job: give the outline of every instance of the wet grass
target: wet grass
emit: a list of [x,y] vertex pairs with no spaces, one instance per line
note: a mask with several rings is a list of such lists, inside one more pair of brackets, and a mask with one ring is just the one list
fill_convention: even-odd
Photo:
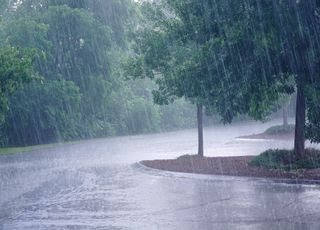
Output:
[[104,139],[106,138],[99,138],[95,139],[91,139],[79,140],[72,141],[60,142],[45,144],[37,145],[22,147],[0,147],[0,156],[3,155],[15,154],[20,153],[24,153],[38,150],[54,148],[56,147],[70,145],[83,143],[94,140]]
[[289,134],[294,132],[295,127],[296,126],[291,124],[286,126],[282,125],[273,126],[267,129],[264,133],[264,134],[273,135]]
[[295,159],[293,156],[293,150],[283,150],[279,149],[271,150],[271,149],[262,153],[258,156],[253,159],[249,162],[249,165],[252,166],[264,167],[270,169],[277,169],[287,171],[302,169],[311,169],[320,168],[320,150],[312,149],[306,149],[306,154],[304,158],[300,159]]
[[78,140],[78,141],[60,142],[47,144],[37,145],[22,147],[8,147],[0,148],[0,156],[2,155],[6,155],[13,154],[30,152],[32,151],[46,149],[54,148],[60,146],[69,145],[86,142],[91,140]]
[[28,152],[37,150],[53,148],[63,144],[61,143],[55,143],[53,144],[47,144],[31,146],[23,147],[10,147],[0,148],[0,155],[4,155],[20,153]]

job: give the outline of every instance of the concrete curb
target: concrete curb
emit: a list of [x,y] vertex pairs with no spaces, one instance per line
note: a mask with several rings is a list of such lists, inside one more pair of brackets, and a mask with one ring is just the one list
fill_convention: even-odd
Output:
[[197,179],[202,179],[200,178],[207,179],[215,179],[220,178],[218,179],[227,181],[234,180],[238,180],[250,182],[254,181],[258,182],[279,184],[280,183],[294,185],[320,185],[320,180],[295,179],[287,179],[283,178],[277,179],[277,178],[255,177],[235,176],[223,175],[205,174],[195,173],[191,173],[179,172],[163,170],[146,166],[141,161],[134,164],[133,163],[133,167],[139,168],[151,172],[163,173],[167,173],[173,175],[182,176],[182,178]]

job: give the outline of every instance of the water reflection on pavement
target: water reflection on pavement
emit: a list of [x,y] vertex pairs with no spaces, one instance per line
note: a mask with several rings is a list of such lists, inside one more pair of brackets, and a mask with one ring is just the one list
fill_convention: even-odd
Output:
[[[186,130],[172,133],[103,139],[38,151],[31,153],[0,157],[0,229],[148,229],[183,230],[210,229],[320,229],[320,185],[300,185],[277,183],[267,180],[173,173],[147,169],[134,163],[142,159],[171,158],[186,153],[192,153],[196,146],[196,130]],[[271,147],[292,147],[292,141],[264,141],[260,140],[252,141],[235,139],[238,136],[260,132],[271,124],[261,124],[250,123],[234,126],[208,128],[205,132],[206,137],[205,142],[207,153],[212,156],[243,155],[254,154]]]

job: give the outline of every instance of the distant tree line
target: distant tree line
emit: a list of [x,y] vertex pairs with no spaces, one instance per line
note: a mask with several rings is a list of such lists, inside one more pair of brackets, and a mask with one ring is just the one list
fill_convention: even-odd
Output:
[[192,105],[183,100],[178,101],[175,105],[162,107],[153,104],[152,91],[155,87],[152,81],[148,80],[133,81],[125,79],[122,74],[121,61],[124,56],[128,55],[130,46],[128,37],[138,14],[135,4],[129,0],[23,0],[11,1],[1,0],[0,45],[0,146],[20,146],[52,142],[117,135],[132,134],[189,127],[194,126],[194,119]]

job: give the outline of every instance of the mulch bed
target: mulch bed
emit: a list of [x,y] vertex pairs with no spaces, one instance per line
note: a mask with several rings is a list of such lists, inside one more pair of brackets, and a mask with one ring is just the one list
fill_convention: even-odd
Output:
[[272,170],[261,167],[253,167],[248,165],[248,162],[254,157],[252,156],[226,157],[208,157],[202,158],[195,156],[191,156],[182,158],[170,160],[160,160],[142,161],[141,163],[146,166],[151,168],[169,171],[177,172],[192,173],[201,174],[222,175],[233,176],[256,177],[286,179],[314,180],[320,180],[320,169],[301,170],[295,171],[289,171],[291,172],[276,170]]

